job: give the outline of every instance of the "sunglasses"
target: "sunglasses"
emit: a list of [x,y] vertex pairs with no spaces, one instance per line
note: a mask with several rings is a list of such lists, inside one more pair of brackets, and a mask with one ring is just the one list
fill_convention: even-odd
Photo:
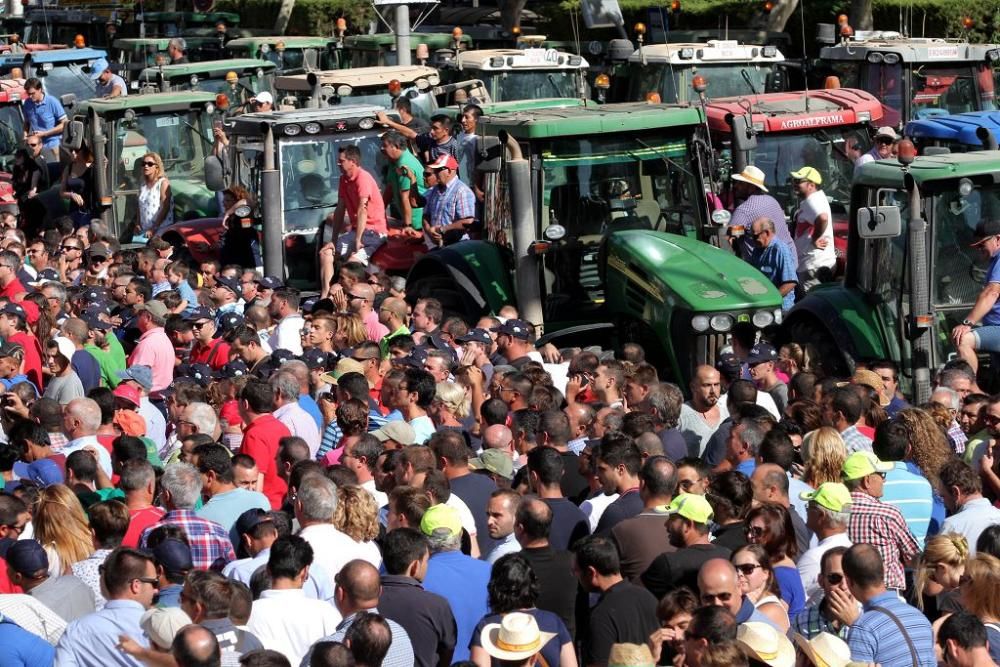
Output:
[[82,249],[78,246],[72,245],[64,245],[60,248],[65,251],[74,250],[80,250]]
[[32,148],[37,147],[41,145],[40,143],[28,143],[27,146]]
[[747,563],[743,564],[734,564],[734,567],[742,574],[746,576],[750,575],[757,569],[762,567],[762,565],[754,563]]
[[143,164],[143,166],[148,167],[153,167],[157,166],[155,162],[148,162],[144,161]]
[[432,171],[424,171],[423,174],[425,177],[428,176],[432,176],[436,175],[436,172]]
[[832,585],[838,585],[844,580],[844,575],[840,573],[829,573],[824,576],[828,583]]
[[995,415],[987,413],[982,418],[985,423],[993,425],[1000,423],[1000,416]]
[[143,583],[149,584],[155,588],[159,590],[159,580],[154,577],[138,577],[133,580],[139,581]]
[[750,536],[759,538],[765,533],[764,528],[757,526],[746,526],[746,534]]

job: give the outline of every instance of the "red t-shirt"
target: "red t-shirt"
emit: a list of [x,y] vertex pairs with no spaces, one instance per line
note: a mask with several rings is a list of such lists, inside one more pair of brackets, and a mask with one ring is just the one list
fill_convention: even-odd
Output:
[[368,198],[366,222],[366,228],[382,235],[387,235],[387,223],[385,213],[385,205],[378,185],[373,176],[363,169],[359,168],[353,180],[347,178],[345,174],[340,177],[339,190],[339,196],[345,207],[346,217],[351,222],[351,228],[356,229],[356,219],[359,203],[363,198]]
[[26,332],[18,332],[9,337],[9,342],[16,343],[22,346],[24,350],[24,372],[30,381],[34,383],[40,392],[44,391],[43,383],[42,364],[42,353],[40,345],[36,337]]
[[166,514],[166,510],[154,506],[130,511],[130,522],[126,533],[122,541],[122,547],[138,548],[141,535],[144,530],[159,523],[162,518]]
[[229,361],[230,345],[221,339],[217,339],[207,346],[204,346],[198,343],[192,348],[190,358],[191,363],[207,364],[214,370],[219,370]]
[[0,594],[20,594],[24,592],[21,587],[14,584],[10,581],[7,570],[7,564],[4,558],[0,558]]
[[9,301],[15,301],[14,297],[19,294],[26,293],[26,289],[19,279],[15,278],[10,284],[0,290],[0,297],[8,300]]
[[286,483],[278,474],[276,459],[280,439],[291,435],[289,429],[269,413],[261,416],[245,427],[240,453],[251,456],[256,462],[259,472],[263,474],[263,492],[275,510],[280,509],[283,498],[288,489]]

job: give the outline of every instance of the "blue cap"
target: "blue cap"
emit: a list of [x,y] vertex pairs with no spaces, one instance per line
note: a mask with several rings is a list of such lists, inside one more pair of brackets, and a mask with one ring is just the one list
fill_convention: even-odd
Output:
[[243,315],[235,312],[227,312],[220,315],[218,319],[218,330],[215,337],[220,337],[225,333],[245,323],[245,319]]
[[330,361],[327,353],[315,348],[304,351],[300,359],[306,364],[306,366],[311,370],[330,367]]
[[103,72],[109,68],[109,64],[106,58],[100,58],[95,60],[91,66],[90,77],[93,80],[97,80]]
[[206,364],[197,363],[190,365],[190,369],[187,375],[196,381],[201,386],[206,387],[211,383],[215,376],[210,366]]
[[41,571],[48,570],[49,561],[44,549],[40,543],[33,539],[17,540],[7,551],[5,559],[9,567],[19,574],[26,575],[33,575]]
[[466,334],[460,336],[456,339],[458,343],[476,342],[491,345],[493,341],[487,330],[480,328],[474,328],[469,330]]
[[126,369],[117,371],[118,378],[124,380],[133,380],[140,384],[147,392],[151,390],[153,386],[152,371],[151,367],[143,365],[134,365]]
[[193,569],[193,563],[190,546],[175,538],[166,538],[151,551],[156,563],[163,567],[168,574],[178,574],[185,573]]
[[265,276],[254,281],[263,289],[270,289],[272,290],[280,288],[284,286],[283,282],[279,278],[272,276]]
[[219,374],[222,378],[226,378],[230,379],[243,376],[249,374],[249,369],[245,362],[239,359],[234,359],[223,366],[220,370]]
[[234,278],[219,275],[215,277],[217,285],[218,286],[226,288],[233,292],[239,299],[242,293],[238,280]]
[[273,365],[278,366],[296,358],[294,354],[289,350],[280,348],[275,350],[274,350],[271,356],[271,361]]
[[192,309],[189,314],[184,315],[184,319],[191,322],[195,322],[201,320],[214,320],[214,313],[210,308],[202,306]]
[[113,324],[100,319],[96,311],[88,310],[81,314],[81,318],[88,326],[88,328],[93,329],[109,330],[113,328]]
[[56,462],[49,458],[44,458],[33,462],[27,466],[26,474],[21,477],[29,479],[41,487],[45,487],[56,484],[60,484],[64,482],[64,475],[62,470]]
[[777,352],[771,344],[763,342],[754,346],[750,351],[747,360],[748,365],[753,365],[770,361],[775,361],[779,358]]
[[490,330],[498,334],[507,335],[520,339],[531,341],[534,337],[534,327],[526,321],[515,319],[511,319]]

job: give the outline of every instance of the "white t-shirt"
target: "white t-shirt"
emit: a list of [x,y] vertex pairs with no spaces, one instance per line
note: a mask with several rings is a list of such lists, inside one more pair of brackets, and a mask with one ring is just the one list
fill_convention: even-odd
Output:
[[[798,256],[798,272],[834,267],[836,263],[836,257],[834,243],[832,215],[828,199],[822,190],[818,190],[803,201],[795,216],[795,244]],[[822,237],[828,240],[827,246],[822,249],[818,248],[813,244],[812,237],[815,219],[824,213],[827,217],[827,225]]]

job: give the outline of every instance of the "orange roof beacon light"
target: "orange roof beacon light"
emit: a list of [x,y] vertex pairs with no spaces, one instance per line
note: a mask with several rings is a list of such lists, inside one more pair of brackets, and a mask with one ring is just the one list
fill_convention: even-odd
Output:
[[854,30],[849,24],[845,23],[841,25],[840,34],[845,41],[854,35]]
[[388,90],[389,94],[393,97],[398,97],[402,91],[402,87],[401,82],[397,79],[393,79],[388,82]]
[[282,53],[286,48],[286,44],[282,41],[278,41],[275,45],[275,50],[280,53]]
[[19,79],[24,78],[24,73],[22,69],[18,67],[12,68],[10,73],[12,79]]
[[606,73],[602,73],[595,77],[594,83],[595,87],[599,89],[606,90],[610,87],[610,77]]
[[77,34],[74,39],[74,46],[77,48],[82,48],[86,47],[86,42],[84,36],[81,34]]
[[230,104],[228,96],[223,93],[216,94],[216,108],[221,111],[225,111],[229,109]]
[[837,20],[838,25],[844,25],[848,23],[848,16],[845,14],[839,14]]
[[644,41],[644,37],[647,29],[645,24],[641,22],[637,22],[634,26],[634,31],[637,37],[637,41],[641,49],[641,47]]
[[917,155],[917,150],[913,142],[908,139],[903,139],[896,143],[897,159],[901,165],[906,166],[910,165],[913,162]]
[[965,16],[962,20],[962,24],[963,28],[967,29],[967,30],[972,28],[975,26],[975,22],[973,18],[969,16]]
[[764,11],[765,13],[769,13],[773,10],[774,6],[773,2],[769,0],[768,1],[764,3]]
[[828,76],[825,80],[824,85],[824,89],[828,90],[841,88],[841,82],[838,76]]
[[517,26],[513,26],[511,30],[511,34],[516,37],[520,35],[521,33],[521,29],[519,25]]
[[650,104],[658,104],[662,103],[662,99],[660,93],[654,91],[646,93],[645,97],[645,101]]
[[704,76],[700,75],[695,75],[692,79],[692,87],[699,95],[703,95],[707,91],[708,83]]
[[347,23],[345,17],[339,17],[336,21],[336,31],[341,35],[346,32],[347,28]]
[[681,4],[680,0],[672,0],[670,7],[672,12],[676,13],[681,11]]
[[419,43],[415,50],[415,56],[419,62],[423,65],[429,58],[429,49],[426,43]]

